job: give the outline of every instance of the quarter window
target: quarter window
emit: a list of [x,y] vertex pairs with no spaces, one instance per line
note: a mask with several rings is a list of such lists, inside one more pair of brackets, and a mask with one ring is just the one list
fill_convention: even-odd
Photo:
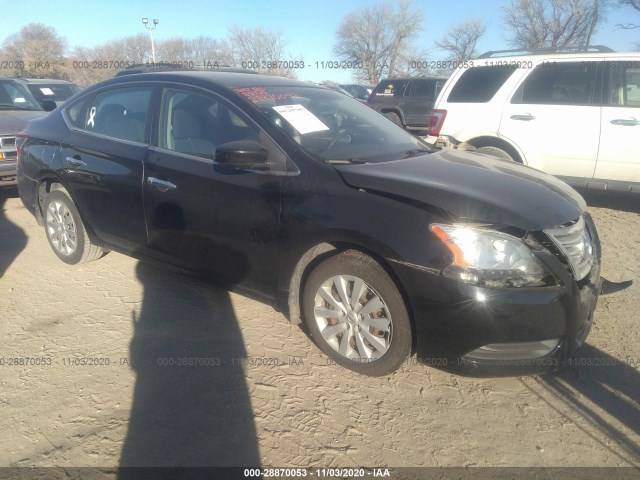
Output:
[[452,89],[448,97],[447,101],[451,103],[484,103],[489,102],[506,81],[516,70],[516,66],[507,65],[503,66],[491,66],[475,67],[467,69],[460,77]]
[[144,142],[148,107],[151,94],[151,88],[145,87],[135,87],[131,88],[120,88],[97,94],[92,101],[86,103],[82,102],[72,105],[67,114],[72,123],[87,132],[96,133],[123,140],[138,142]]
[[597,62],[554,62],[542,63],[532,72],[518,89],[510,102],[514,104],[589,105],[594,104],[594,98]]

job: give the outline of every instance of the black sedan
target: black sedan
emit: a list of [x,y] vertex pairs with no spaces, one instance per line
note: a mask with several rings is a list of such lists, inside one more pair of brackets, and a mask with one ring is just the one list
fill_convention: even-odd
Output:
[[597,234],[582,198],[562,181],[524,166],[471,152],[437,151],[356,100],[325,88],[288,79],[239,73],[165,72],[126,75],[92,86],[43,119],[32,121],[18,139],[18,182],[21,199],[43,227],[53,252],[64,262],[74,264],[96,259],[110,250],[169,263],[207,277],[226,287],[259,298],[286,312],[292,322],[304,321],[320,349],[341,365],[367,375],[384,375],[396,370],[413,352],[426,364],[466,374],[491,375],[531,373],[552,370],[588,335],[599,290],[600,248]]

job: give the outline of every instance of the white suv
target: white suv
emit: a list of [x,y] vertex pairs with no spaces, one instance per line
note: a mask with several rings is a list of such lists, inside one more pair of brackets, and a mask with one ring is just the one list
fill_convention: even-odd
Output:
[[557,176],[573,186],[640,193],[640,53],[615,53],[605,47],[587,47],[584,51],[571,53],[532,51],[528,55],[503,56],[514,51],[488,52],[455,71],[439,94],[429,121],[429,141],[445,147],[472,149],[522,163]]

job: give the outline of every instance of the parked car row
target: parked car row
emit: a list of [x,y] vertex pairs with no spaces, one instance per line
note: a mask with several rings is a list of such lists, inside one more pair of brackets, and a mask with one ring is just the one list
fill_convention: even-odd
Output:
[[63,262],[74,264],[97,259],[110,250],[170,263],[262,300],[285,312],[293,322],[305,322],[316,345],[337,363],[364,375],[383,375],[398,369],[411,353],[435,367],[473,375],[523,374],[552,370],[587,338],[600,288],[600,244],[583,198],[562,181],[526,166],[476,153],[451,149],[439,151],[353,98],[324,87],[283,78],[231,72],[151,72],[119,76],[88,88],[45,117],[31,121],[18,136],[18,184],[21,200],[42,227],[52,250]]
[[582,188],[640,193],[640,55],[636,53],[617,53],[605,47],[593,46],[562,50],[538,49],[530,51],[510,50],[489,52],[455,70],[450,77],[385,78],[374,89],[367,101],[369,106],[409,131],[428,131],[427,140],[439,147],[473,150],[507,160],[524,164],[557,176],[573,186]]
[[455,70],[438,96],[429,123],[430,140],[439,145],[464,149],[471,148],[507,160],[524,164],[560,177],[573,186],[586,188],[640,193],[640,53],[616,53],[604,47],[593,47],[585,51],[570,53],[535,51],[533,55],[504,57],[505,52],[490,52],[479,59],[474,66]]

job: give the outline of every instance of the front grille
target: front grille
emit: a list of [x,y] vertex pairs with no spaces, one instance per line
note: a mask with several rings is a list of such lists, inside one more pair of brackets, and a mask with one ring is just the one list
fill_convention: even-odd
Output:
[[0,148],[2,148],[15,147],[16,143],[16,138],[14,137],[0,137]]
[[565,258],[576,280],[581,280],[589,274],[593,266],[594,260],[594,250],[593,241],[582,216],[579,219],[571,224],[557,227],[545,230],[546,234],[555,245]]

